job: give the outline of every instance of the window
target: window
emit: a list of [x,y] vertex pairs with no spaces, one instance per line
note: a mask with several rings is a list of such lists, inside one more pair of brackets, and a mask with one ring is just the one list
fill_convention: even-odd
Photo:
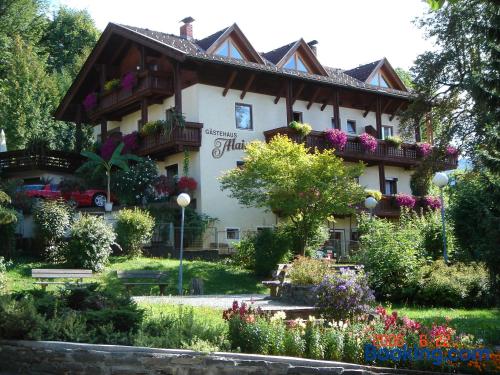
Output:
[[356,134],[356,122],[353,120],[347,120],[347,132],[350,134]]
[[397,194],[397,178],[393,178],[395,179],[386,179],[385,182],[385,194],[389,195],[393,195]]
[[384,78],[380,73],[377,73],[372,79],[370,82],[371,85],[387,88],[389,88],[390,87]]
[[236,164],[237,168],[242,169],[244,166],[245,162],[243,161],[237,161]]
[[227,39],[217,50],[215,53],[216,55],[233,58],[242,60],[244,59],[242,55],[238,49],[230,39]]
[[252,106],[247,104],[235,103],[235,110],[236,128],[246,130],[253,130],[252,113]]
[[238,228],[226,228],[226,239],[229,240],[239,240],[240,238],[240,229]]
[[165,166],[166,173],[166,177],[169,179],[174,179],[177,175],[178,177],[178,164],[174,164],[166,167]]
[[393,136],[393,127],[391,126],[382,126],[382,139],[385,139],[390,136]]
[[295,121],[301,123],[303,122],[303,116],[302,112],[293,112],[293,121]]
[[283,67],[289,69],[290,69],[296,70],[304,72],[309,72],[309,70],[300,56],[296,53],[294,53],[289,59]]

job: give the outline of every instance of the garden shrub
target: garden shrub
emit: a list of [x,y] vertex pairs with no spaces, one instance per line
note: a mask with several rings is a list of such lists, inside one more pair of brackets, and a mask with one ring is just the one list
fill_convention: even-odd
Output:
[[155,223],[154,218],[150,215],[148,211],[142,210],[138,208],[132,209],[123,209],[118,214],[115,229],[117,237],[116,240],[126,255],[133,256],[139,256],[142,252],[142,246],[146,243],[151,240]]
[[63,254],[63,240],[71,224],[71,208],[65,202],[57,200],[45,200],[38,203],[35,207],[33,215],[33,220],[35,224],[35,234],[42,247],[42,253],[47,260],[52,261],[61,261]]
[[236,251],[231,258],[233,264],[246,269],[250,270],[255,271],[255,255],[254,236],[247,236],[243,238],[238,242],[233,245]]
[[336,273],[325,276],[315,290],[318,299],[316,305],[326,318],[337,320],[348,319],[352,321],[369,311],[370,305],[374,303],[375,299],[372,291],[369,287],[365,274],[362,270],[357,271],[342,268],[340,273]]
[[95,271],[102,271],[108,260],[111,250],[111,245],[114,243],[116,236],[111,226],[106,223],[103,218],[95,216],[83,215],[74,223],[71,229],[71,237],[68,243],[66,257],[68,263],[75,267],[91,269]]
[[[443,258],[443,247],[442,224],[441,216],[439,212],[429,212],[420,217],[420,230],[423,243],[423,247],[425,250],[425,255],[431,259],[435,260]],[[446,220],[446,228],[447,252],[450,258],[454,258],[455,255],[456,241],[452,224],[449,220]]]
[[464,264],[466,263],[458,263],[450,265],[446,265],[443,260],[437,260],[430,265],[422,267],[421,277],[418,283],[418,291],[415,297],[415,303],[430,306],[459,307],[471,307],[488,306],[490,301],[489,284],[489,276],[487,270],[483,265],[476,263]]
[[358,263],[363,264],[367,273],[369,286],[375,291],[376,296],[384,300],[399,301],[403,300],[407,293],[411,293],[411,288],[415,283],[418,277],[418,271],[423,262],[424,250],[417,221],[405,211],[403,211],[399,222],[392,222],[386,219],[377,219],[371,220],[364,214],[358,216],[360,239],[360,248],[354,257]]
[[289,276],[292,283],[298,285],[317,285],[321,283],[325,277],[331,272],[328,267],[328,263],[324,261],[307,257],[298,257],[293,261]]
[[0,256],[0,293],[2,292],[5,287],[6,283],[6,276],[5,278],[6,267],[4,257]]
[[114,173],[112,178],[111,185],[112,192],[116,195],[120,203],[126,205],[142,204],[153,199],[154,196],[153,183],[158,173],[156,163],[148,157],[146,157],[130,165],[128,170],[119,170]]

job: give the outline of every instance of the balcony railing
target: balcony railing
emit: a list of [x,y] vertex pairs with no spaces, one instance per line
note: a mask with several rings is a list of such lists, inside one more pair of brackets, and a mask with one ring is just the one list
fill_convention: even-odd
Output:
[[25,150],[15,150],[15,151],[0,152],[0,172],[4,173],[7,175],[21,171],[38,170],[44,170],[71,173],[75,171],[84,161],[84,158],[80,155],[76,153],[70,152],[49,150],[32,153]]
[[[418,154],[417,149],[415,144],[403,143],[399,149],[382,140],[378,140],[378,145],[374,152],[365,151],[359,140],[350,136],[343,151],[337,150],[334,153],[347,161],[357,161],[361,160],[368,163],[375,162],[382,162],[388,165],[407,167],[415,166],[422,161],[422,157]],[[311,148],[317,148],[321,150],[333,148],[326,139],[323,132],[314,131],[304,138],[297,134],[293,129],[286,127],[282,127],[263,132],[268,143],[276,134],[281,134],[286,135],[295,142],[302,143]],[[446,156],[443,167],[443,169],[452,169],[456,168],[458,163],[457,156]]]
[[148,155],[154,158],[158,158],[162,157],[186,150],[197,151],[201,145],[201,141],[203,124],[191,122],[186,122],[185,127],[173,127],[171,132],[163,133],[157,133],[148,135],[143,138],[137,152],[138,155],[144,156]]
[[173,95],[174,90],[172,77],[163,72],[149,71],[145,71],[137,74],[137,84],[131,89],[126,89],[120,88],[111,92],[101,94],[97,106],[88,114],[92,119],[96,119],[105,114],[111,114],[116,111],[125,111],[128,106],[138,105],[140,99],[150,96],[157,97],[165,97]]

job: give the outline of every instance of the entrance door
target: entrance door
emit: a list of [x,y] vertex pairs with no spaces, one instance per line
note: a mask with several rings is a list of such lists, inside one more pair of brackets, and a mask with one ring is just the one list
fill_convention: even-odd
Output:
[[333,233],[332,234],[333,238],[333,243],[337,257],[337,259],[346,255],[345,252],[345,230],[343,229],[335,229]]

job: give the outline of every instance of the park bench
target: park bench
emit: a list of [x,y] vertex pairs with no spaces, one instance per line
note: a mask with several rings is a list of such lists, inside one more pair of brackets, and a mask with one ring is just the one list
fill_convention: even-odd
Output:
[[160,290],[160,295],[164,296],[167,283],[165,280],[167,273],[163,271],[145,270],[133,270],[131,271],[117,271],[117,277],[122,280],[123,284],[127,289],[128,292],[130,293],[133,286],[150,285],[158,285]]
[[291,268],[291,264],[278,264],[277,270],[273,271],[272,275],[273,279],[268,281],[262,281],[262,284],[270,288],[270,296],[275,297],[279,296],[280,290],[284,282],[287,275]]
[[[63,284],[69,286],[83,286],[83,279],[91,278],[93,277],[92,270],[82,269],[32,269],[32,278],[39,279],[33,284],[40,285],[44,291],[48,285]],[[50,280],[55,280],[57,279],[76,279],[76,281],[47,281]]]

